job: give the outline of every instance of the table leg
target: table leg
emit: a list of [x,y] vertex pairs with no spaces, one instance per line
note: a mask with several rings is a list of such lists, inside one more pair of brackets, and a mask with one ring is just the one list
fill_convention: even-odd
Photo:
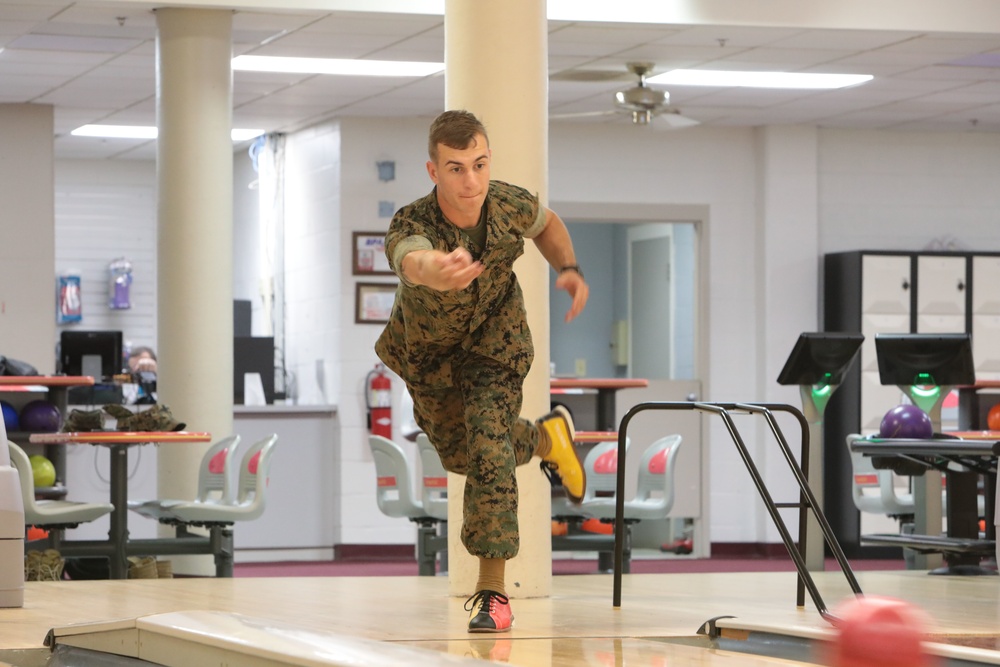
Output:
[[984,493],[985,525],[986,529],[985,534],[986,539],[996,541],[996,500],[997,478],[997,473],[989,473],[984,476]]
[[[948,537],[976,540],[979,536],[977,502],[977,492],[978,473],[949,470],[945,473],[946,480]],[[991,573],[980,567],[980,555],[950,554],[945,556],[946,565],[931,574],[974,575]]]
[[110,557],[110,575],[112,579],[126,579],[128,574],[128,566],[126,546],[128,538],[127,519],[128,514],[127,499],[127,491],[128,445],[122,444],[112,444],[110,448],[111,457],[110,468],[110,499],[115,508],[110,515],[110,522],[109,539],[114,548],[113,553]]
[[612,389],[603,389],[599,388],[597,391],[597,409],[596,414],[597,430],[602,431],[617,431],[618,426],[615,420],[616,404],[616,390]]

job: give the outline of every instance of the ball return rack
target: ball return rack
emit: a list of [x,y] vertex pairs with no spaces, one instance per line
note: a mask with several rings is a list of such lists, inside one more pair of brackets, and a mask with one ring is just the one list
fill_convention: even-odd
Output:
[[[798,572],[796,598],[796,605],[803,608],[807,589],[820,615],[833,624],[837,619],[828,609],[805,563],[808,513],[804,510],[810,510],[818,524],[827,544],[841,568],[854,594],[861,595],[862,591],[845,555],[808,483],[809,455],[809,424],[801,411],[789,405],[765,403],[644,402],[633,406],[622,419],[618,431],[618,464],[616,487],[616,502],[613,607],[621,607],[623,556],[626,535],[624,516],[626,439],[629,422],[639,413],[650,410],[677,411],[696,411],[716,415],[722,419],[782,540]],[[799,502],[775,503],[733,420],[733,413],[758,415],[765,419],[800,489]],[[800,463],[797,462],[774,416],[774,412],[786,412],[796,418],[801,427]],[[785,508],[799,508],[799,538],[797,546],[778,510]]]

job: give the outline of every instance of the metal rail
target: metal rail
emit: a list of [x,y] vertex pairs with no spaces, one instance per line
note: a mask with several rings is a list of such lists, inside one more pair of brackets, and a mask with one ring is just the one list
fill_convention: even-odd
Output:
[[[808,484],[809,442],[809,425],[802,413],[791,405],[773,404],[685,402],[645,402],[633,406],[623,418],[618,431],[618,452],[619,462],[617,474],[613,607],[621,607],[621,585],[624,538],[624,506],[626,441],[628,424],[635,415],[646,410],[684,410],[705,412],[717,415],[722,419],[771,517],[798,572],[796,606],[804,606],[804,591],[807,589],[821,616],[832,623],[837,620],[827,608],[805,563],[807,510],[812,510],[827,543],[855,594],[860,595],[862,591],[844,553]],[[732,411],[762,415],[767,422],[800,488],[799,502],[775,504],[731,416]],[[774,411],[788,412],[797,419],[802,429],[800,459],[801,465],[797,462],[784,436],[773,415]],[[799,508],[799,541],[797,547],[778,511],[780,508]]]

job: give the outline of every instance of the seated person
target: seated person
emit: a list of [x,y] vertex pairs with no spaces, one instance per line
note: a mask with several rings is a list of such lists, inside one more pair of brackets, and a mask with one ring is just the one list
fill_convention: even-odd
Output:
[[132,384],[123,386],[123,393],[126,404],[151,404],[156,403],[157,359],[154,351],[150,347],[140,346],[132,349],[127,360],[128,369],[132,376]]
[[141,346],[133,349],[128,358],[128,367],[130,372],[134,374],[141,372],[149,372],[155,374],[157,371],[157,360],[154,352],[150,347]]

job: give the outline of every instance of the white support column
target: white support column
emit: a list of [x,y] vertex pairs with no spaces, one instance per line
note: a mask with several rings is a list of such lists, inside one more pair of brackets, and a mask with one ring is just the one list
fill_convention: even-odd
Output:
[[[493,153],[492,177],[517,184],[538,193],[543,203],[547,203],[548,145],[547,84],[547,36],[546,3],[535,0],[506,0],[502,2],[469,2],[465,0],[445,0],[446,108],[471,110],[486,124]],[[543,597],[551,594],[551,507],[549,483],[534,462],[518,468],[520,553],[507,564],[507,593],[514,597]],[[549,411],[549,387],[548,266],[531,242],[525,243],[525,254],[515,266],[524,292],[535,349],[534,365],[526,381],[522,415],[532,420]],[[449,530],[449,583],[452,596],[472,595],[478,574],[478,561],[469,555],[459,540],[462,505],[454,501],[449,508],[450,524],[456,528]],[[450,475],[449,498],[463,498],[464,477]]]
[[0,338],[3,343],[1,354],[33,364],[44,375],[55,370],[56,321],[53,299],[56,271],[55,260],[54,181],[54,108],[47,104],[0,104],[0,143],[4,148],[4,155],[0,160],[0,209],[5,213],[0,218]]
[[[157,150],[158,222],[158,307],[158,397],[189,430],[210,432],[215,440],[231,434],[233,426],[232,209],[233,152],[231,139],[232,99],[231,47],[232,11],[166,8],[156,10],[157,26],[156,80],[158,137]],[[193,497],[196,488],[198,465],[207,446],[160,447],[158,451],[158,490],[161,497]]]

